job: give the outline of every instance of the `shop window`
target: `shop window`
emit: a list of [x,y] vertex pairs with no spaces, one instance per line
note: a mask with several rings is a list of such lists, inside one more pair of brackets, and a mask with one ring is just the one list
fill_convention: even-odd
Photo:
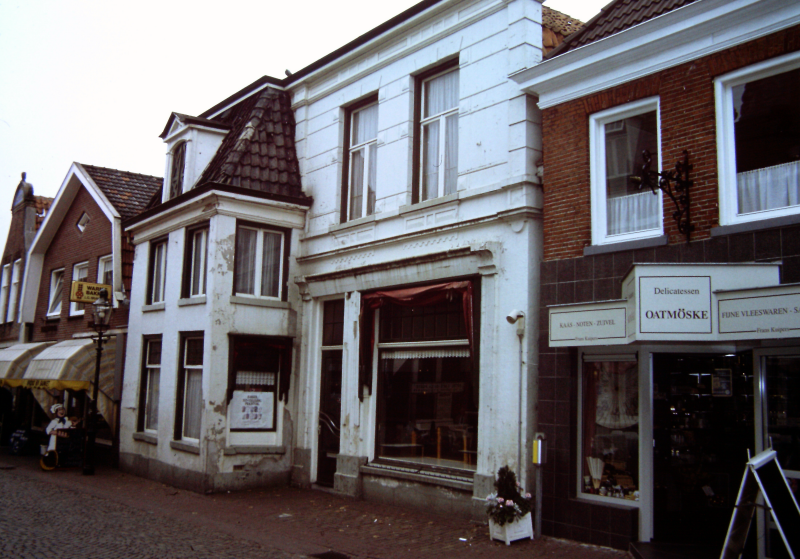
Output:
[[64,268],[51,272],[49,297],[47,315],[49,317],[56,317],[60,316],[63,296],[63,284]]
[[397,460],[438,467],[474,470],[477,453],[477,437],[479,380],[477,360],[473,358],[470,333],[472,325],[472,289],[468,281],[383,293],[384,299],[370,299],[371,294],[361,298],[369,305],[377,304],[380,311],[376,446],[376,456],[383,460]]
[[636,360],[618,361],[605,360],[601,355],[594,360],[584,356],[581,399],[582,432],[581,488],[583,494],[634,501],[638,499],[639,483],[639,447],[638,365]]
[[279,299],[282,295],[282,281],[284,261],[284,234],[279,231],[240,225],[237,229],[234,290],[236,295]]
[[719,172],[720,176],[720,218],[723,224],[732,224],[800,213],[800,105],[797,101],[800,96],[800,53],[795,53],[734,72],[716,80]]
[[171,156],[170,180],[169,199],[174,198],[182,194],[185,168],[186,150],[187,142],[180,142],[174,149]]
[[458,161],[458,129],[459,121],[458,112],[460,96],[458,60],[447,63],[447,69],[440,68],[432,73],[426,73],[417,80],[418,94],[418,131],[415,149],[419,159],[419,192],[415,199],[421,201],[432,199],[455,193],[457,189]]
[[8,314],[7,321],[12,323],[16,321],[17,316],[17,306],[20,290],[20,283],[22,279],[22,259],[18,259],[13,263],[10,290],[8,304]]
[[11,264],[5,264],[2,269],[2,275],[0,278],[0,321],[5,322],[9,321],[7,315],[7,311],[9,299],[11,268]]
[[[88,281],[88,271],[89,267],[88,262],[81,262],[83,263],[74,264],[72,270],[72,281],[75,282],[77,281],[84,282]],[[70,316],[79,316],[84,314],[85,310],[85,305],[82,303],[70,302]]]
[[[235,431],[276,431],[277,405],[278,401],[288,390],[288,379],[291,363],[291,342],[285,339],[260,336],[231,336],[231,361],[229,385],[230,430]],[[279,395],[279,384],[286,384],[285,391],[283,385]]]
[[167,242],[165,239],[160,241],[152,242],[150,246],[150,269],[148,279],[148,304],[155,304],[164,302],[165,298],[166,276],[166,264]]
[[206,295],[206,286],[208,245],[208,227],[188,230],[186,240],[183,297],[194,297]]
[[343,344],[344,300],[325,301],[323,309],[323,327],[321,352],[320,391],[318,429],[318,441],[317,484],[332,487],[337,466],[337,458],[340,447]]
[[160,379],[162,344],[161,336],[144,338],[144,360],[140,385],[139,427],[139,431],[158,431],[158,416],[160,385]]
[[658,99],[647,99],[598,113],[590,117],[591,169],[591,195],[593,244],[599,245],[662,235],[662,196],[653,194],[649,188],[642,189],[630,180],[631,176],[639,174],[643,161],[642,153],[646,150],[652,155],[652,170],[660,170],[659,109]]
[[98,274],[97,281],[101,284],[113,286],[113,260],[112,255],[102,257],[98,259]]
[[200,440],[203,405],[203,393],[202,389],[204,340],[201,333],[198,334],[183,334],[181,338],[181,367],[178,380],[175,433],[175,440],[187,439]]
[[377,169],[378,104],[376,95],[367,101],[367,106],[360,105],[349,111],[347,134],[346,177],[344,202],[343,208],[347,207],[343,221],[351,220],[370,215],[374,213],[375,209]]

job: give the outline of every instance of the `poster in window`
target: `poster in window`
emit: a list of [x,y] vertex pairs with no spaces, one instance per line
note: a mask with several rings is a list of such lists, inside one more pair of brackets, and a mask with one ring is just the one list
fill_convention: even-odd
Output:
[[234,390],[231,402],[231,429],[262,430],[273,429],[274,406],[275,392],[251,392]]
[[712,376],[712,395],[718,397],[728,397],[732,396],[732,369],[715,369],[715,370]]

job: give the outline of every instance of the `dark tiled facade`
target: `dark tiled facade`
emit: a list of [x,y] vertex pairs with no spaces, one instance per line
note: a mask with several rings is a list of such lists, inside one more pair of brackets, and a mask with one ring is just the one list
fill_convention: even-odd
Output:
[[550,348],[548,340],[548,305],[592,302],[621,298],[621,282],[633,263],[688,263],[781,262],[781,283],[800,283],[800,224],[751,232],[716,236],[701,241],[543,262],[541,266],[542,294],[540,313],[540,336],[539,425],[550,445],[551,459],[544,469],[543,530],[545,534],[601,545],[624,548],[638,536],[637,512],[605,504],[578,501],[576,488],[578,443],[578,356],[575,348]]

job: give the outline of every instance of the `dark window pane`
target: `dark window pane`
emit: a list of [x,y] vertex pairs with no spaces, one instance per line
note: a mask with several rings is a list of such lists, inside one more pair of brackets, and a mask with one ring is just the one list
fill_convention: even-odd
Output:
[[203,365],[203,338],[191,338],[186,340],[185,364],[188,366],[197,365]]

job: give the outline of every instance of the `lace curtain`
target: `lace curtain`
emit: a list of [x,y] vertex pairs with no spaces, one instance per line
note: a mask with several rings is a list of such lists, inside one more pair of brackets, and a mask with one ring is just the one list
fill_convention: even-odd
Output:
[[184,408],[184,417],[183,436],[189,438],[200,439],[200,432],[202,408],[202,369],[186,369]]
[[788,207],[800,204],[800,160],[741,173],[737,173],[738,193],[738,213],[742,214]]
[[250,229],[240,228],[238,232],[236,254],[235,292],[255,295],[255,259],[257,239],[258,232]]
[[607,213],[607,221],[608,235],[613,235],[658,228],[658,196],[649,190],[629,195],[608,198]]
[[[423,123],[423,148],[422,199],[426,200],[456,192],[458,160],[458,115],[457,111],[459,100],[459,71],[452,71],[424,82],[424,103],[423,120],[451,111],[456,112]],[[444,173],[444,191],[439,194],[439,170],[443,167]],[[444,154],[440,153],[440,136],[443,132],[445,136]]]

